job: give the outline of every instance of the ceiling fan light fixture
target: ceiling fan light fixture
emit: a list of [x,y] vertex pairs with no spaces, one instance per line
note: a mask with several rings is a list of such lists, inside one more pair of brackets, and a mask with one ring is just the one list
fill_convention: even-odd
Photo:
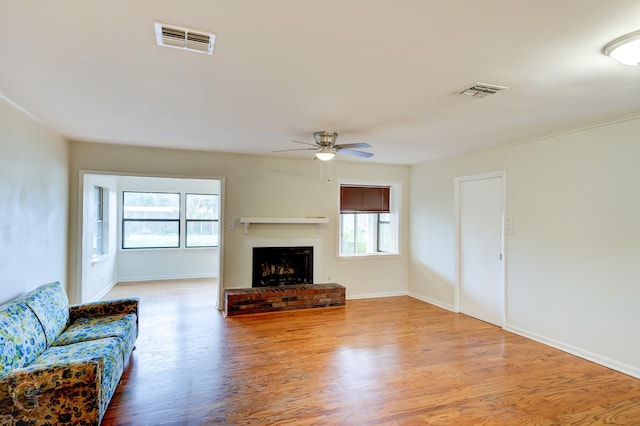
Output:
[[329,161],[335,157],[336,153],[336,149],[330,146],[323,146],[320,151],[316,152],[314,157],[322,161]]
[[627,65],[636,66],[640,65],[640,31],[636,31],[622,36],[608,43],[603,49],[603,53],[623,64]]

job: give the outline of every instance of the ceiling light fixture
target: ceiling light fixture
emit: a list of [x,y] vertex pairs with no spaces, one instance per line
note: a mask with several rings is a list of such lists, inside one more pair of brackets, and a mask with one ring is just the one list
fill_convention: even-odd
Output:
[[322,161],[328,161],[334,158],[336,154],[336,149],[330,146],[326,145],[325,145],[315,155],[316,158]]
[[623,64],[628,65],[636,66],[640,65],[640,31],[636,31],[620,37],[607,44],[603,49],[603,53]]

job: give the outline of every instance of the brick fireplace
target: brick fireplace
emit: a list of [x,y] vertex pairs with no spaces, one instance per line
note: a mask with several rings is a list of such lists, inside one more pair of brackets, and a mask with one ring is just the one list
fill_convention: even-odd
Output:
[[346,290],[344,286],[334,283],[324,283],[326,284],[296,285],[273,287],[260,287],[240,289],[231,289],[225,290],[225,299],[223,315],[232,316],[280,311],[316,308],[338,307],[346,305]]
[[[321,239],[247,239],[244,243],[243,268],[243,287],[226,289],[224,293],[224,316],[230,316],[288,310],[345,306],[346,288],[340,284],[323,282],[322,256]],[[258,265],[259,275],[262,279],[262,270],[268,271],[280,269],[283,273],[277,274],[254,285],[254,264]],[[255,248],[277,248],[275,256],[267,256],[267,261],[254,260],[254,253],[263,251]],[[303,283],[311,278],[313,284]],[[299,268],[290,267],[296,263]],[[292,261],[291,256],[298,259]],[[291,274],[291,270],[298,271]]]

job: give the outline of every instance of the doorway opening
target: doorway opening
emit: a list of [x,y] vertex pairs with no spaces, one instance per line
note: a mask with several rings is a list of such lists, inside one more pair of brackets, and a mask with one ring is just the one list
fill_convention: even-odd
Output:
[[215,305],[221,307],[223,227],[223,200],[224,180],[219,178],[190,178],[128,175],[105,172],[81,172],[80,191],[81,242],[78,257],[78,297],[82,303],[100,300],[118,283],[190,279],[207,279],[215,289],[216,298]]

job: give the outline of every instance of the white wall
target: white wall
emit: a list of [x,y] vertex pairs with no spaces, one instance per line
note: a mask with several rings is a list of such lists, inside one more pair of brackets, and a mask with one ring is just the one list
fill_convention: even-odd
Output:
[[506,328],[640,378],[640,341],[637,330],[640,318],[637,302],[640,298],[640,189],[640,168],[637,164],[640,157],[640,118],[553,137],[525,144],[411,167],[411,257],[409,269],[409,289],[412,294],[445,307],[452,307],[454,302],[455,270],[453,187],[453,177],[502,170],[506,171],[506,214],[513,219],[513,234],[506,239]]
[[[330,182],[320,181],[319,162],[311,159],[288,159],[273,157],[228,154],[71,142],[71,176],[76,176],[80,170],[107,171],[128,174],[146,174],[155,176],[200,178],[219,177],[225,178],[223,285],[228,288],[242,286],[242,268],[246,266],[243,257],[245,239],[262,238],[322,238],[322,256],[321,275],[324,279],[341,283],[347,287],[347,297],[356,297],[391,294],[407,294],[408,228],[408,167],[337,161],[332,165]],[[337,260],[337,240],[338,196],[337,183],[339,179],[366,180],[376,181],[387,180],[400,183],[403,193],[400,197],[403,209],[400,219],[401,255],[392,257],[355,260]],[[254,225],[245,236],[238,221],[241,216],[293,217],[326,216],[331,220],[320,236],[314,225]],[[77,231],[77,200],[72,196],[70,216],[72,243],[71,253],[75,252],[74,235]],[[72,256],[70,273],[72,282],[76,282],[74,260]],[[74,177],[71,183],[71,193],[76,193],[78,182]],[[230,221],[236,225],[234,230],[227,229]]]
[[67,279],[67,249],[68,161],[69,143],[65,140],[7,102],[0,97],[0,304],[47,282],[58,281],[66,285]]

